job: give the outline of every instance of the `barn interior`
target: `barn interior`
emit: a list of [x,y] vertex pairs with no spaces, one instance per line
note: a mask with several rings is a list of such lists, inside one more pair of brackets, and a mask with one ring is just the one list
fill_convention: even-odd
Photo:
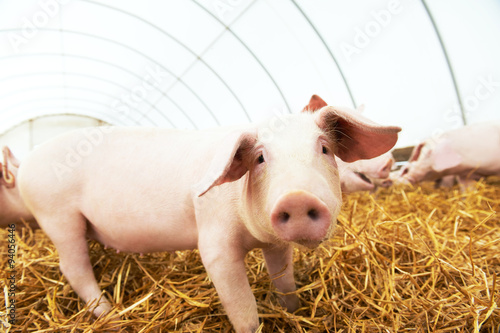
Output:
[[[343,168],[369,187],[355,188],[342,184],[342,207],[333,236],[315,249],[295,248],[293,263],[300,308],[292,313],[283,308],[260,249],[249,251],[245,261],[249,282],[256,299],[261,326],[257,332],[500,332],[500,159],[500,142],[497,137],[469,137],[466,129],[481,123],[500,129],[500,2],[492,0],[409,0],[344,1],[308,0],[233,0],[149,1],[33,0],[18,2],[0,2],[0,147],[7,147],[20,163],[43,144],[71,130],[97,126],[144,127],[200,131],[298,114],[316,94],[329,106],[346,107],[377,123],[401,127],[397,142],[390,150],[389,173],[379,179],[360,166]],[[97,282],[113,305],[112,312],[94,319],[91,305],[82,301],[59,269],[59,253],[45,232],[25,219],[17,218],[14,228],[7,222],[0,231],[0,332],[229,332],[233,329],[210,278],[204,268],[198,250],[152,253],[120,253],[95,241],[89,241],[89,252]],[[409,182],[402,171],[421,162],[414,152],[423,142],[435,144],[457,130],[496,163],[496,172],[480,173],[480,162],[445,184],[442,176]],[[17,163],[4,152],[1,159],[0,196],[7,192]],[[0,197],[0,223],[7,220],[8,202]]]

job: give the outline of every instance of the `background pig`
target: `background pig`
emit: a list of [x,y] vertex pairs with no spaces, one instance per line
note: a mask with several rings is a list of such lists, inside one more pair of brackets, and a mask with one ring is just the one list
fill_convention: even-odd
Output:
[[12,153],[9,148],[5,146],[2,150],[3,159],[3,163],[0,162],[0,227],[5,227],[14,223],[20,226],[23,224],[19,223],[22,218],[34,228],[38,226],[32,215],[25,206],[20,196],[16,181],[17,173],[19,166],[19,162]]
[[[386,152],[396,143],[398,128],[377,125],[362,117],[331,107],[325,107],[317,112],[289,115],[261,124],[201,131],[189,131],[152,128],[117,128],[77,130],[42,145],[21,164],[18,180],[22,197],[58,250],[61,270],[71,285],[86,302],[93,302],[102,295],[94,276],[88,254],[87,237],[122,251],[145,253],[198,248],[204,265],[237,332],[254,332],[259,326],[256,302],[247,279],[244,258],[249,249],[262,248],[270,276],[280,274],[273,282],[280,293],[291,293],[295,290],[292,255],[294,243],[312,248],[329,237],[335,225],[341,202],[338,169],[333,154],[348,162],[374,157]],[[292,293],[282,298],[282,303],[291,311],[299,307],[298,297]],[[97,315],[110,311],[111,305],[104,297],[93,312]],[[90,135],[88,131],[97,131],[101,136]],[[267,126],[280,121],[284,126]]]
[[370,191],[376,189],[376,187],[388,187],[392,184],[392,180],[389,178],[391,169],[394,163],[394,159],[391,153],[389,152],[375,158],[366,160],[360,160],[350,163],[346,163],[337,158],[337,162],[339,169],[341,185],[342,191],[347,193],[359,191]]
[[500,175],[500,123],[480,123],[464,127],[444,133],[436,140],[428,140],[416,146],[412,153],[408,165],[402,169],[400,176],[403,180],[412,183],[423,181],[434,181],[453,174],[463,186],[484,176]]
[[[369,191],[374,190],[377,186],[386,187],[392,185],[392,181],[389,177],[394,160],[391,153],[387,153],[372,159],[365,159],[356,161],[351,163],[347,163],[338,158],[336,159],[339,167],[341,187],[343,192]],[[303,108],[302,112],[314,112],[327,105],[327,103],[317,95],[313,95],[308,104]],[[356,111],[360,112],[365,108],[362,104]]]

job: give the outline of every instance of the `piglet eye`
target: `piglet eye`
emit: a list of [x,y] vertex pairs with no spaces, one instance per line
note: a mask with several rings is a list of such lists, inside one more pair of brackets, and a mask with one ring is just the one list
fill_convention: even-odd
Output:
[[322,150],[323,154],[328,154],[328,149],[324,146],[322,146]]
[[260,164],[264,162],[264,158],[262,154],[260,156],[259,154],[258,160],[259,165]]

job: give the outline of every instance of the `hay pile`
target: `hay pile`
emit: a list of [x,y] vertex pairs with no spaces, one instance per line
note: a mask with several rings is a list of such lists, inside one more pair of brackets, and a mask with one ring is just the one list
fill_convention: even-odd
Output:
[[[497,332],[500,321],[500,243],[500,189],[500,181],[479,182],[475,188],[465,193],[456,188],[449,190],[435,190],[430,184],[414,188],[396,188],[380,190],[374,194],[362,193],[346,196],[338,230],[333,238],[315,251],[303,252],[296,251],[295,268],[298,291],[303,307],[292,315],[279,307],[259,250],[252,251],[247,258],[249,279],[257,301],[265,332]],[[114,301],[120,317],[108,316],[95,321],[59,272],[57,254],[52,244],[42,232],[17,229],[17,325],[6,328],[4,292],[0,298],[0,331],[17,332],[230,332],[231,327],[201,263],[197,251],[144,255],[118,253],[91,242],[91,257],[98,280],[108,297]],[[1,230],[0,237],[1,288],[5,289],[7,274],[7,231]]]

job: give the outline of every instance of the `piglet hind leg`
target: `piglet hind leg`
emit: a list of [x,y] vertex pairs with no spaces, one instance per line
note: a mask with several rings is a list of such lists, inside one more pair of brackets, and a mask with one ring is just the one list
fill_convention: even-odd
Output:
[[101,298],[101,291],[96,280],[90,260],[86,235],[86,219],[80,214],[75,214],[71,216],[63,215],[44,217],[38,218],[39,223],[52,241],[58,251],[60,259],[60,267],[61,271],[77,294],[88,304],[90,305],[93,312],[97,317],[110,311],[111,306],[108,300],[103,296]]
[[296,289],[293,266],[293,246],[290,245],[282,247],[280,246],[272,245],[269,247],[263,249],[263,253],[270,276],[278,292],[281,293],[280,298],[280,303],[290,312],[297,310],[300,306],[300,302],[298,296],[293,293]]

